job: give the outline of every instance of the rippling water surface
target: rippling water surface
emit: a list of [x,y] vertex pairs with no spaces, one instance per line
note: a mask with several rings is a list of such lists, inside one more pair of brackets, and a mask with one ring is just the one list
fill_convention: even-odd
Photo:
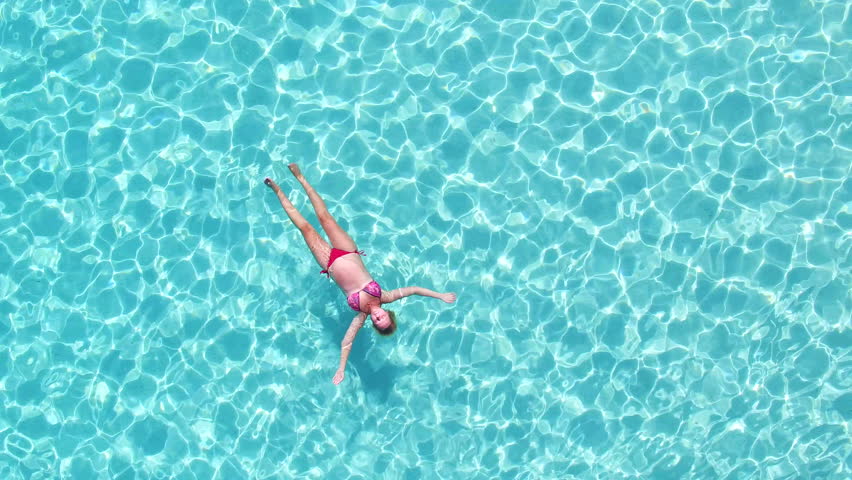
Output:
[[[837,1],[592,1],[6,0],[0,6],[0,470],[3,479],[279,479],[850,478],[852,467],[851,419],[852,137],[850,6]],[[352,315],[336,287],[320,275],[299,235],[261,180],[272,175],[316,225],[310,205],[285,166],[296,161],[367,255],[366,264],[385,288],[416,285],[460,294],[455,308],[417,296],[400,302],[398,334],[386,340],[365,329],[355,343],[344,384],[332,386],[340,342]]]

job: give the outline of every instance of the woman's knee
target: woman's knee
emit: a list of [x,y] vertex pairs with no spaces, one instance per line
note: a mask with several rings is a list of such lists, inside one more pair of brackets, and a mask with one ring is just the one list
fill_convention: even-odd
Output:
[[321,225],[324,227],[327,225],[332,225],[336,223],[333,217],[327,210],[323,212],[317,212],[317,217]]
[[306,220],[302,219],[296,226],[300,231],[306,240],[312,240],[312,237],[319,235],[315,228]]

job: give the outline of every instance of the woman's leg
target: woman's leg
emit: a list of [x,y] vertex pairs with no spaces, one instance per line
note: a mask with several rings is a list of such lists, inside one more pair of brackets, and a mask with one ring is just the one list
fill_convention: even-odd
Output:
[[320,236],[316,230],[300,213],[292,204],[276,183],[267,177],[264,183],[272,189],[276,194],[281,204],[291,221],[301,232],[306,243],[317,262],[323,268],[327,268],[331,249],[327,242]]
[[292,163],[289,168],[293,174],[303,187],[309,198],[323,229],[328,237],[333,247],[341,250],[352,251],[358,250],[352,239],[337,223],[328,210],[323,200],[305,178],[296,164]]

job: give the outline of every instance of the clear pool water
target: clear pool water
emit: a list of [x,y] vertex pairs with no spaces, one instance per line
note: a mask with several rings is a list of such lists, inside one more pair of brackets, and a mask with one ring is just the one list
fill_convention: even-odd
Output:
[[[283,479],[850,478],[852,387],[850,278],[852,270],[852,96],[849,5],[833,1],[632,1],[78,0],[6,0],[0,4],[0,473],[3,479]],[[296,160],[358,243],[374,276],[387,288],[416,285],[460,294],[454,309],[430,298],[401,301],[399,334],[386,340],[365,329],[354,345],[344,384],[332,386],[340,341],[352,316],[341,293],[324,277],[261,178],[274,176],[316,225],[309,203],[285,168]]]

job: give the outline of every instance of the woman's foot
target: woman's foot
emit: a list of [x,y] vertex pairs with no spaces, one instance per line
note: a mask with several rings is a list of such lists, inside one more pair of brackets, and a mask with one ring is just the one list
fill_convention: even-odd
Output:
[[296,163],[292,163],[288,165],[288,167],[292,173],[296,178],[298,178],[302,177],[302,174],[299,167]]
[[264,179],[264,183],[268,186],[274,191],[276,192],[280,190],[280,189],[276,183],[271,179],[267,177],[267,178]]

